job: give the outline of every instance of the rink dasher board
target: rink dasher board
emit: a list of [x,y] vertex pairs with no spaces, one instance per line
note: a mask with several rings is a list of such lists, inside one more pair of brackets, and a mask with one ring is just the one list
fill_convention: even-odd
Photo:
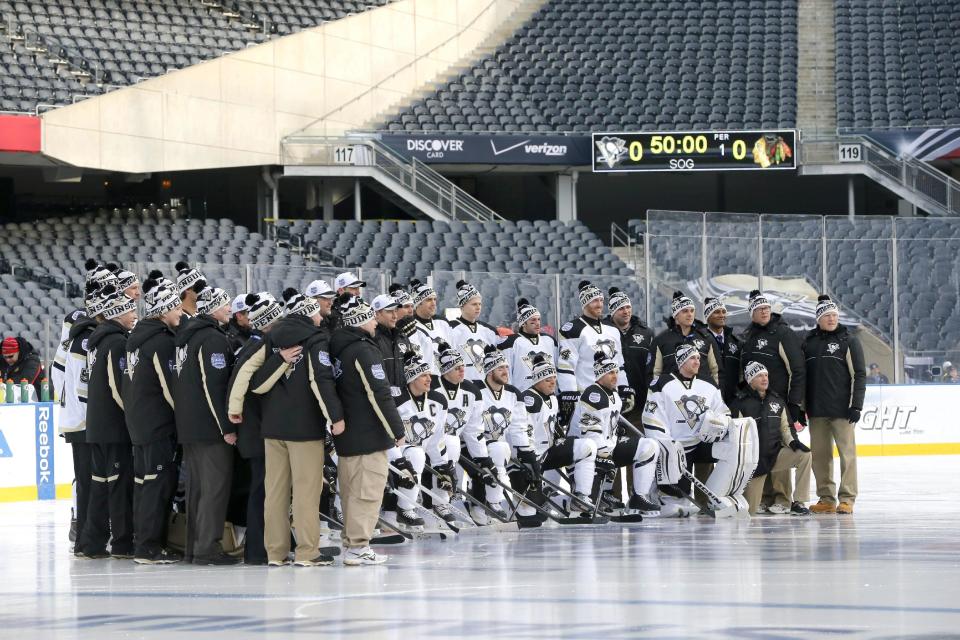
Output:
[[[960,385],[867,385],[862,417],[856,428],[857,451],[859,456],[924,455],[960,454]],[[70,446],[57,434],[60,407],[52,403],[31,403],[27,404],[0,404],[0,502],[43,500],[70,497],[73,470]],[[809,444],[809,428],[800,433],[800,439]]]

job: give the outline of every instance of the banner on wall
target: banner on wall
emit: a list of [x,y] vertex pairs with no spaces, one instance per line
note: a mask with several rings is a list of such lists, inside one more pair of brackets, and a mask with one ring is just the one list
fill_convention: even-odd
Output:
[[73,476],[72,457],[69,445],[57,435],[56,422],[60,408],[52,403],[33,403],[28,404],[0,405],[0,501],[33,500],[50,500],[70,495]]
[[381,142],[406,158],[414,157],[425,163],[444,164],[523,165],[555,165],[574,166],[589,165],[592,159],[590,136],[565,136],[536,134],[526,135],[462,135],[439,133],[435,135],[404,135],[382,134]]
[[960,453],[960,388],[955,385],[868,385],[862,416],[855,434],[860,455],[915,455]]

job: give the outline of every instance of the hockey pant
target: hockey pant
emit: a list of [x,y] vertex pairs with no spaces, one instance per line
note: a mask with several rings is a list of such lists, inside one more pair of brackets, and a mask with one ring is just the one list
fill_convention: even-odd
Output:
[[[492,505],[500,505],[504,498],[504,492],[502,487],[496,484],[484,474],[475,473],[471,471],[470,476],[472,485],[471,494],[478,500],[483,500]],[[487,442],[487,449],[494,466],[494,472],[501,481],[509,486],[510,480],[505,466],[511,455],[511,446],[503,440]],[[474,460],[464,448],[460,454],[470,460]]]
[[176,449],[175,437],[171,436],[143,445],[133,445],[133,464],[136,499],[134,503],[134,525],[136,533],[135,552],[137,556],[148,556],[159,552],[166,546],[167,528],[178,476],[178,466],[175,459]]
[[[615,466],[619,468],[628,466],[632,468],[632,484],[634,495],[647,495],[650,491],[654,482],[660,450],[656,441],[650,438],[632,435],[618,437],[617,443],[609,453],[609,457],[613,460]],[[603,490],[608,491],[613,489],[614,476],[600,479],[604,482]],[[603,451],[598,451],[598,457],[602,456]]]
[[[552,471],[573,466],[573,490],[588,496],[592,489],[595,472],[595,461],[597,453],[596,443],[588,438],[568,437],[548,448],[540,457],[541,469],[545,475]],[[520,468],[515,462],[511,467],[510,477],[513,488],[522,494],[528,491],[531,483],[527,471]],[[537,511],[531,506],[523,502],[518,509],[518,515],[533,516]],[[543,504],[538,492],[532,492],[527,496],[538,503]],[[559,474],[554,473],[550,480],[555,484],[559,484]],[[515,457],[517,452],[515,447],[513,451]]]
[[657,482],[661,485],[676,485],[683,476],[682,470],[688,459],[693,462],[714,462],[715,466],[705,485],[718,496],[741,496],[755,469],[758,461],[758,440],[755,422],[750,418],[731,420],[731,427],[721,440],[712,444],[698,441],[674,442],[658,431],[650,431],[660,446],[660,463],[657,468]]
[[80,547],[85,553],[105,552],[107,541],[111,540],[111,554],[133,554],[133,501],[134,481],[132,448],[130,444],[116,443],[112,444],[91,444],[91,482],[85,523],[79,539]]

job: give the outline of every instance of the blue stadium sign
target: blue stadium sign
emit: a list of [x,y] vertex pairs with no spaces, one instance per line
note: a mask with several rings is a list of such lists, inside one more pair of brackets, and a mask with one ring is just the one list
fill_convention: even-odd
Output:
[[599,173],[653,171],[684,172],[688,171],[773,170],[796,170],[796,130],[753,130],[747,131],[615,132],[592,133],[593,171]]
[[405,157],[414,157],[425,163],[440,164],[521,165],[548,165],[585,166],[590,164],[590,138],[586,136],[534,135],[447,135],[439,133],[435,135],[382,135],[381,142]]

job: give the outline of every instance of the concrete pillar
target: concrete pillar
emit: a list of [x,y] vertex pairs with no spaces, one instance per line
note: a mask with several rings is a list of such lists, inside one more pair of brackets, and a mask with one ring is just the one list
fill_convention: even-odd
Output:
[[556,193],[556,220],[563,222],[568,222],[576,219],[576,196],[575,177],[572,175],[558,174],[557,178]]
[[362,216],[361,183],[358,177],[354,182],[354,219],[361,222]]
[[322,191],[321,195],[323,211],[323,221],[332,221],[334,218],[334,213],[333,190],[330,185],[323,181],[321,181],[322,187]]

